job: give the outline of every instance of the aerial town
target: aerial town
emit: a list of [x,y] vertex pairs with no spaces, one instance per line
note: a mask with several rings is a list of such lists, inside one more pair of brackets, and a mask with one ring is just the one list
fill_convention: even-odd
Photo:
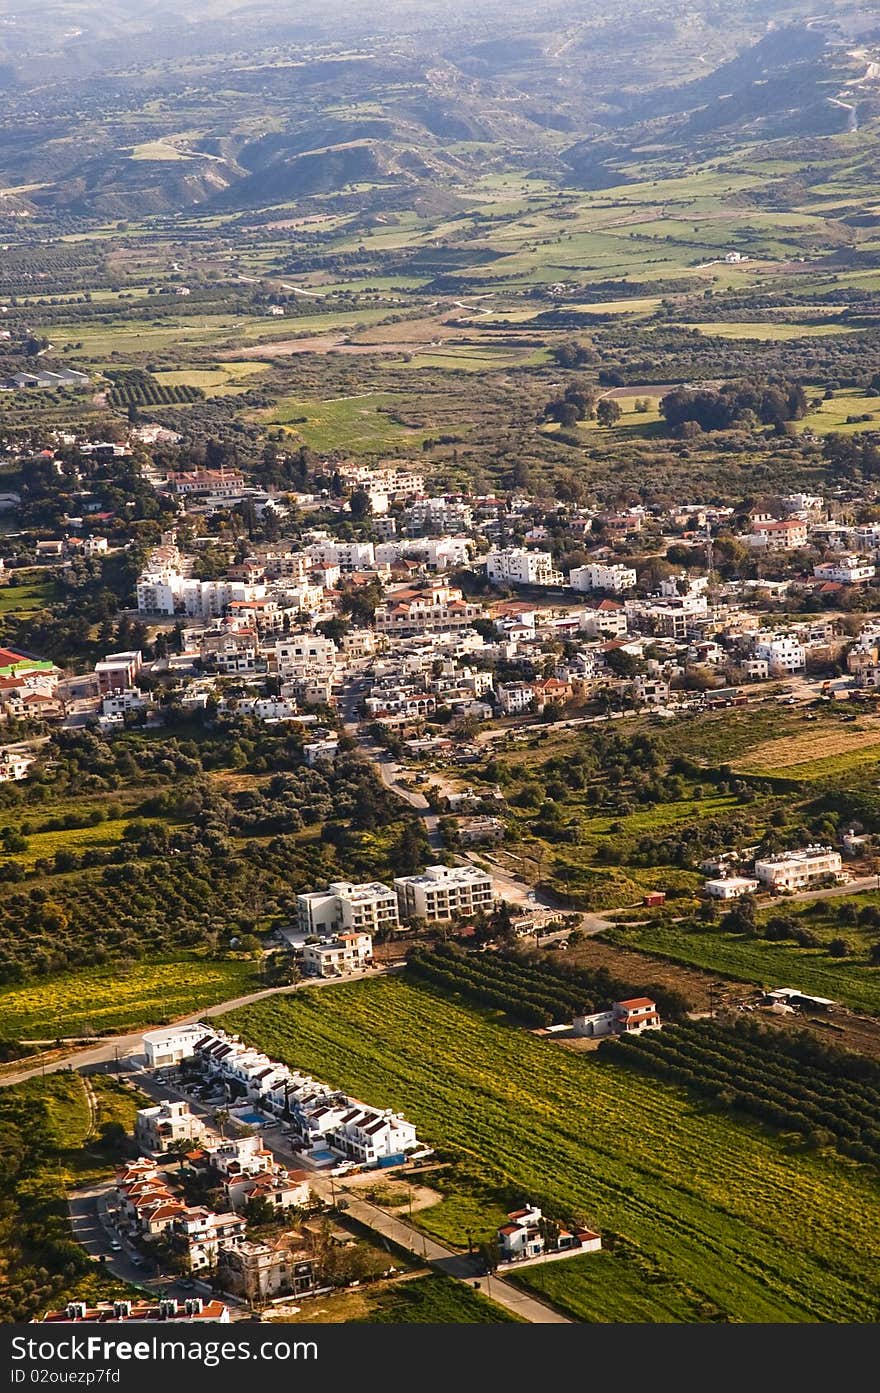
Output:
[[652,1326],[873,1326],[880,1317],[880,302],[880,22],[865,0],[835,0],[820,13],[803,0],[667,0],[353,4],[198,0],[190,7],[73,4],[32,11],[0,5],[0,1179],[0,1325],[46,1341],[113,1342],[118,1324],[191,1330],[193,1350],[234,1333],[295,1348],[331,1341],[337,1379],[362,1326],[422,1326],[415,1368],[433,1367],[431,1327],[622,1326],[617,1376]]

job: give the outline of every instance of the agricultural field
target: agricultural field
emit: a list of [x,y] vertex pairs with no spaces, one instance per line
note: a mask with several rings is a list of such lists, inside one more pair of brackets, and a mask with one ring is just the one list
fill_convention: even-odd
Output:
[[34,613],[51,605],[60,598],[59,588],[53,580],[31,580],[18,584],[0,587],[0,616],[14,616],[27,613]]
[[387,1285],[373,1301],[368,1294],[369,1310],[361,1319],[363,1323],[376,1324],[481,1324],[518,1323],[518,1318],[463,1283],[439,1273]]
[[[601,1229],[612,1261],[616,1236],[647,1257],[650,1268],[691,1292],[703,1319],[758,1321],[870,1321],[876,1318],[878,1291],[873,1253],[877,1239],[875,1180],[869,1170],[789,1146],[755,1125],[704,1112],[676,1088],[640,1078],[593,1056],[572,1055],[519,1029],[508,1028],[397,978],[253,1005],[223,1017],[225,1024],[271,1054],[382,1106],[401,1108],[417,1125],[423,1137],[482,1176],[485,1189],[512,1206],[526,1196],[553,1212],[570,1214]],[[649,1272],[632,1311],[635,1319],[669,1318],[662,1287]],[[464,1246],[465,1234],[445,1231],[443,1202],[419,1215],[419,1222],[438,1236]],[[595,1320],[620,1319],[620,1276],[614,1281],[606,1312],[597,1283]],[[632,1118],[638,1118],[638,1147],[633,1146]]]
[[745,773],[767,774],[800,781],[811,781],[824,777],[830,777],[880,760],[880,719],[867,716],[852,724],[834,725],[824,722],[815,725],[801,726],[799,732],[758,744],[736,761],[736,768]]
[[[693,966],[736,981],[753,983],[757,987],[795,986],[808,993],[839,1001],[859,1012],[880,1016],[880,972],[870,964],[867,948],[862,946],[851,956],[840,958],[829,955],[827,943],[815,948],[797,946],[792,942],[779,942],[727,932],[718,927],[708,929],[655,921],[635,926],[620,925],[604,933],[603,937],[611,944],[631,948]],[[786,908],[782,901],[778,913]]]
[[71,971],[21,986],[0,988],[0,1034],[10,1039],[41,1040],[124,1031],[130,1028],[154,1026],[259,988],[259,980],[254,962],[242,960],[209,961],[192,958]]
[[539,1264],[507,1276],[508,1281],[552,1305],[576,1321],[587,1323],[697,1323],[712,1316],[712,1309],[683,1281],[672,1279],[638,1247],[619,1242],[611,1252],[601,1252],[554,1263]]
[[268,425],[280,425],[316,450],[339,449],[361,453],[392,451],[400,444],[418,447],[427,432],[404,424],[396,414],[405,410],[403,402],[392,393],[367,393],[349,397],[316,401],[282,399],[267,419]]

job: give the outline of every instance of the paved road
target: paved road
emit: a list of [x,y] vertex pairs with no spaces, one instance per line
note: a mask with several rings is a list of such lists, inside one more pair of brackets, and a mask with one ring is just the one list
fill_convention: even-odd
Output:
[[423,1258],[432,1267],[471,1286],[476,1286],[497,1303],[531,1323],[572,1323],[568,1318],[497,1276],[478,1277],[478,1263],[465,1253],[459,1253],[415,1229],[406,1222],[358,1196],[356,1192],[345,1189],[347,1213],[375,1233],[388,1239],[415,1256]]
[[[144,1029],[135,1032],[111,1037],[103,1037],[92,1046],[72,1053],[53,1062],[40,1063],[3,1075],[0,1079],[0,1087],[5,1087],[48,1073],[71,1069],[90,1069],[140,1051]],[[189,1023],[218,1016],[226,1012],[273,996],[290,994],[305,987],[331,987],[342,983],[380,976],[403,970],[404,963],[392,963],[364,971],[351,973],[340,979],[312,979],[294,985],[264,989],[207,1007],[168,1023],[169,1025]]]
[[[499,1304],[532,1323],[570,1323],[567,1318],[496,1276],[480,1278],[475,1260],[427,1236],[403,1219],[389,1213],[367,1200],[355,1189],[319,1170],[313,1170],[299,1153],[294,1152],[280,1128],[268,1128],[262,1134],[263,1141],[280,1163],[288,1167],[310,1170],[309,1182],[313,1192],[332,1205],[343,1194],[348,1213],[376,1235],[386,1238],[436,1269],[483,1291]],[[139,1070],[131,1076],[136,1086],[156,1101],[167,1099],[172,1095],[187,1101],[193,1113],[210,1120],[217,1109],[166,1084],[159,1084],[149,1073]]]

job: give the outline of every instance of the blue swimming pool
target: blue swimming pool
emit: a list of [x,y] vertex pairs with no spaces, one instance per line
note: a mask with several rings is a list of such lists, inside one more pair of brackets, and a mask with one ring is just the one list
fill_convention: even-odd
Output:
[[311,1161],[321,1164],[327,1164],[336,1162],[340,1159],[336,1154],[328,1150],[312,1150],[308,1154]]
[[263,1125],[267,1119],[260,1114],[253,1112],[238,1112],[234,1114],[235,1120],[243,1122],[249,1125],[256,1126]]

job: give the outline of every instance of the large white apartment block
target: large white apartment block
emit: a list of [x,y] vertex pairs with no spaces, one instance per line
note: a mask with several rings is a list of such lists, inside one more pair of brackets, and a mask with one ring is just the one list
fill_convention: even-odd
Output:
[[359,932],[340,933],[336,938],[324,939],[316,943],[305,943],[303,947],[303,961],[306,974],[323,978],[336,977],[371,966],[373,946],[371,934]]
[[143,1043],[147,1068],[160,1068],[176,1065],[184,1059],[192,1057],[195,1052],[195,1045],[205,1034],[205,1027],[199,1024],[174,1026],[146,1033],[143,1037]]
[[637,578],[635,569],[618,564],[591,564],[573,569],[569,572],[569,582],[572,588],[580,592],[586,592],[594,590],[602,590],[617,593],[635,588]]
[[[246,1098],[281,1116],[288,1117],[309,1146],[327,1148],[369,1166],[416,1151],[419,1146],[415,1128],[399,1114],[373,1108],[311,1077],[293,1070],[218,1029],[201,1024],[191,1054],[206,1073],[227,1080],[237,1093],[243,1085]],[[271,1158],[258,1137],[253,1136],[214,1144],[210,1149],[212,1167],[223,1174],[223,1156],[234,1157],[236,1175],[262,1172]],[[252,1157],[243,1153],[247,1144],[253,1149]],[[233,1175],[231,1159],[227,1173]]]
[[812,845],[800,850],[790,851],[754,861],[754,877],[763,885],[770,889],[792,891],[803,888],[827,876],[842,878],[842,856],[830,847],[818,845]]
[[493,584],[512,585],[562,586],[565,582],[562,573],[554,568],[550,553],[516,548],[489,551],[486,560],[487,579]]
[[141,613],[173,615],[183,590],[184,576],[175,569],[167,568],[143,572],[137,582],[137,609]]
[[791,673],[804,670],[806,661],[806,653],[803,644],[794,635],[763,633],[755,636],[752,656],[757,660],[767,662],[768,674],[772,676],[783,673]]
[[296,681],[332,677],[335,671],[338,659],[338,650],[331,640],[319,634],[305,633],[288,635],[276,641],[273,650],[278,674],[283,678]]
[[264,583],[254,584],[227,580],[205,581],[194,579],[184,580],[181,594],[186,615],[195,618],[217,618],[224,614],[227,608],[233,601],[250,602],[266,598],[266,587]]
[[858,584],[872,579],[876,571],[875,565],[862,556],[844,555],[834,560],[816,564],[812,572],[817,579],[845,584]]
[[344,573],[375,568],[375,551],[373,542],[345,542],[332,539],[319,539],[308,546],[308,553],[313,565],[336,566]]
[[353,490],[362,488],[372,495],[374,493],[384,495],[388,503],[395,504],[407,502],[420,497],[424,492],[424,475],[419,472],[413,472],[394,466],[372,468],[368,466],[347,465],[340,468],[340,478],[347,487]]
[[204,1125],[200,1119],[192,1113],[188,1103],[183,1101],[163,1101],[156,1106],[137,1110],[134,1132],[137,1144],[148,1154],[163,1154],[180,1141],[194,1141],[202,1136]]
[[370,933],[399,926],[398,900],[394,891],[380,882],[356,884],[345,882],[330,883],[328,890],[309,893],[297,896],[298,925],[301,931],[311,935],[330,935],[343,931],[359,931]]
[[471,505],[464,500],[451,497],[418,498],[407,510],[405,516],[406,531],[411,535],[424,535],[443,536],[454,533],[469,533],[473,527],[473,513]]
[[394,883],[398,898],[399,910],[402,919],[417,917],[433,921],[445,921],[457,916],[467,916],[492,909],[495,897],[493,881],[489,875],[474,866],[430,866],[421,874],[396,878]]

